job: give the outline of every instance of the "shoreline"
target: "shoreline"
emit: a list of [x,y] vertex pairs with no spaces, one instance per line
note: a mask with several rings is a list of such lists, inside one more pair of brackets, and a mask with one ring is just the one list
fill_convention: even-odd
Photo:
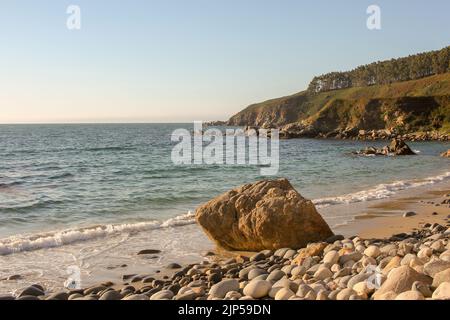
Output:
[[[446,228],[450,226],[449,220],[450,216],[450,204],[442,202],[450,196],[450,182],[445,181],[434,185],[429,185],[412,189],[403,190],[391,198],[363,203],[356,204],[355,209],[360,211],[360,215],[356,216],[354,220],[346,224],[333,228],[333,232],[337,235],[341,234],[348,239],[355,237],[363,239],[382,239],[389,242],[389,238],[396,234],[415,232],[422,230],[428,224],[433,225],[437,224]],[[179,265],[172,269],[166,268],[159,268],[157,273],[153,272],[144,274],[122,275],[124,281],[103,281],[102,285],[90,286],[88,288],[100,287],[107,291],[121,292],[130,286],[134,287],[133,295],[156,283],[171,281],[173,275],[185,269],[190,270],[193,266],[247,263],[249,258],[256,254],[252,252],[244,252],[228,251],[218,248],[211,242],[211,249],[203,260],[196,263],[186,263],[180,260]],[[412,211],[416,214],[409,217],[403,217],[402,213]],[[38,299],[53,297],[52,292]],[[80,290],[71,290],[72,294],[80,294]],[[96,299],[100,296],[93,297],[91,291],[89,299]],[[334,206],[323,209],[332,210]],[[67,290],[63,290],[56,293],[67,292]]]

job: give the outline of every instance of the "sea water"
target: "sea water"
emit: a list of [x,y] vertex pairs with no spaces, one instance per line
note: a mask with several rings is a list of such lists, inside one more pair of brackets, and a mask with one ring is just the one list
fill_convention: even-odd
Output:
[[[0,280],[0,293],[13,290],[28,283],[39,282],[53,288],[60,288],[65,281],[70,265],[79,267],[85,284],[129,272],[151,272],[173,261],[193,262],[201,260],[201,251],[214,247],[194,222],[193,213],[197,206],[234,187],[266,178],[286,177],[304,197],[312,199],[331,227],[348,222],[353,216],[334,213],[333,206],[342,206],[391,197],[400,192],[450,180],[450,160],[438,156],[450,147],[450,142],[414,142],[408,143],[419,155],[398,157],[369,157],[355,156],[350,152],[372,145],[378,147],[385,145],[387,141],[363,141],[306,139],[280,140],[280,162],[278,176],[270,177],[261,176],[259,165],[174,165],[171,160],[172,147],[171,133],[178,128],[192,129],[192,124],[75,124],[70,125],[0,125],[0,278],[19,273],[25,278],[17,282]],[[161,255],[137,256],[139,249],[161,249]]]

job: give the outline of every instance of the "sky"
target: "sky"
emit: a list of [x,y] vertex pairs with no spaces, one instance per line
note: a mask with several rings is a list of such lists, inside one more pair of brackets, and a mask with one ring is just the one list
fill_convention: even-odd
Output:
[[[441,48],[450,45],[450,1],[379,0],[313,1],[289,0],[125,0],[1,0],[0,7],[0,123],[151,122],[188,122],[196,120],[224,120],[250,104],[302,91],[313,77],[327,72],[348,70],[362,64]],[[374,4],[381,8],[381,30],[370,30],[366,27],[367,7]],[[66,25],[69,16],[66,12],[68,5],[78,5],[81,11],[81,29],[69,30]]]

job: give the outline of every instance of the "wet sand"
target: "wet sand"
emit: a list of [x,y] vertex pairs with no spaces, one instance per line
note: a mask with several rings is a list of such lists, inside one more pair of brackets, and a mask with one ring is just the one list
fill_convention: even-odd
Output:
[[[335,233],[341,233],[345,235],[357,235],[363,238],[386,238],[398,233],[409,232],[419,228],[428,223],[438,223],[443,225],[447,225],[450,217],[450,205],[442,203],[450,193],[450,188],[446,184],[437,189],[419,190],[412,192],[417,193],[411,196],[406,196],[402,195],[394,199],[389,199],[367,206],[367,211],[355,217],[354,221],[346,225],[338,227],[334,229]],[[404,212],[414,212],[415,216],[403,217]]]

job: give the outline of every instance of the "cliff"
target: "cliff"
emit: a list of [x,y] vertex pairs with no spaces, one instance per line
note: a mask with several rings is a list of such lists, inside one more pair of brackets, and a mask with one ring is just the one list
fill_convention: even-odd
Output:
[[407,133],[434,132],[434,137],[447,139],[450,132],[450,46],[440,50],[417,54],[407,57],[368,64],[346,72],[333,72],[316,77],[311,82],[307,90],[288,96],[269,100],[261,103],[252,104],[229,119],[227,124],[233,126],[248,126],[270,128],[280,128],[284,137],[316,137],[329,136],[342,137],[361,136],[361,131],[381,131],[390,133],[385,138]]
[[382,85],[375,85],[363,87],[355,87],[316,93],[307,90],[290,96],[270,100],[250,106],[230,118],[227,124],[235,126],[253,126],[271,128],[280,128],[291,135],[306,136],[327,136],[331,133],[348,132],[356,133],[360,130],[389,130],[400,133],[434,131],[448,134],[450,130],[450,72],[418,79]]

